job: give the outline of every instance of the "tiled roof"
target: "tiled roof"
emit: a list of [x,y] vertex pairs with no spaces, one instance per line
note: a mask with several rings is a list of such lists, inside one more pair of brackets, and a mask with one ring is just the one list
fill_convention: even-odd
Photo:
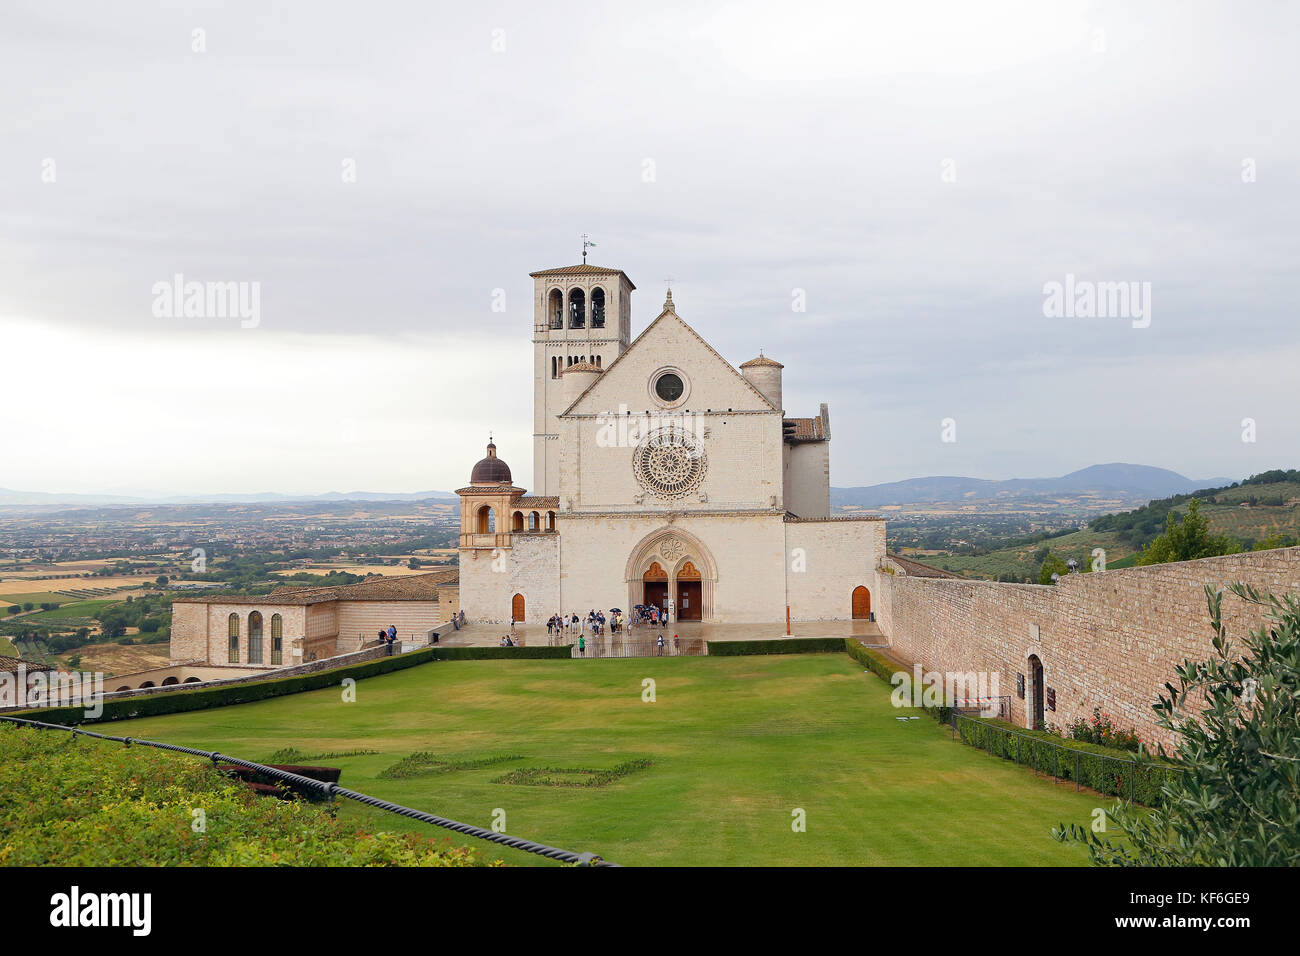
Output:
[[0,672],[16,674],[21,666],[29,673],[36,672],[52,672],[54,668],[36,662],[8,656],[0,656]]
[[521,495],[527,490],[508,483],[499,483],[497,484],[477,484],[457,489],[455,493],[459,495],[472,493],[488,495],[499,494]]
[[813,417],[811,418],[788,418],[783,420],[784,435],[787,440],[801,442],[826,441],[821,417]]
[[760,367],[766,367],[785,368],[782,364],[761,354],[759,356],[740,364],[739,368]]
[[628,281],[629,286],[633,289],[635,288],[631,281],[622,270],[596,266],[589,264],[575,265],[531,272],[529,277],[576,275],[594,275],[598,274],[613,275],[619,275]]
[[559,505],[559,496],[522,496],[513,503],[516,505],[525,508],[538,508],[557,509]]
[[340,600],[357,601],[438,601],[437,587],[458,584],[459,568],[452,568],[423,574],[395,576],[378,576],[356,584],[327,587],[306,587],[287,585],[276,589],[269,595],[257,596],[208,594],[174,599],[174,603],[290,605],[310,605]]
[[888,553],[887,558],[899,566],[908,576],[935,578],[961,578],[962,575],[936,568],[911,559],[901,557],[892,553]]
[[600,372],[604,370],[590,362],[579,362],[563,369],[563,373],[567,374],[571,372]]

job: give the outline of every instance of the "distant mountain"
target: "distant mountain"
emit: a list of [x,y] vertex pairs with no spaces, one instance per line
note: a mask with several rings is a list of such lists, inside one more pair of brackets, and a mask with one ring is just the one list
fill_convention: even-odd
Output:
[[1234,479],[1221,478],[1191,479],[1167,469],[1142,465],[1111,463],[1090,466],[1057,478],[1021,478],[998,480],[943,476],[925,477],[861,487],[831,489],[832,507],[876,508],[894,505],[923,504],[969,504],[979,501],[1049,500],[1053,498],[1091,495],[1143,503],[1150,500],[1231,483]]
[[276,493],[222,494],[171,496],[160,495],[154,496],[71,494],[18,491],[0,488],[0,507],[15,508],[28,507],[43,511],[72,507],[123,507],[160,505],[242,503],[277,503],[355,501],[366,502],[415,501],[433,499],[455,499],[455,493],[443,491],[426,491],[410,493],[332,492],[314,495]]

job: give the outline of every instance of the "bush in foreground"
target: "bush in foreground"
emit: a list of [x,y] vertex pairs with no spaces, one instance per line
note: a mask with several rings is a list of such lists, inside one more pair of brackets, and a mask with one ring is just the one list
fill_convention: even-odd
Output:
[[1177,735],[1174,753],[1163,755],[1185,773],[1172,774],[1162,788],[1160,806],[1145,814],[1122,802],[1106,814],[1107,830],[1118,830],[1124,840],[1116,844],[1077,824],[1054,831],[1057,840],[1085,843],[1094,864],[1117,866],[1300,866],[1300,600],[1293,596],[1275,597],[1238,584],[1231,591],[1243,600],[1270,609],[1265,624],[1242,639],[1240,652],[1233,647],[1222,621],[1222,593],[1206,587],[1215,654],[1207,661],[1186,661],[1176,669],[1178,687],[1169,683],[1154,707],[1161,726]]
[[164,865],[223,866],[468,866],[484,864],[477,854],[422,835],[353,831],[317,805],[257,796],[197,759],[138,746],[128,748],[52,731],[39,731],[0,722],[0,864],[12,866],[141,866]]

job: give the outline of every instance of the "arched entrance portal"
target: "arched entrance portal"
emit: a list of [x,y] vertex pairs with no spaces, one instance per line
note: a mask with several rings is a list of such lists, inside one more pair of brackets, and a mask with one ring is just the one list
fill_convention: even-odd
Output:
[[1044,689],[1043,666],[1040,658],[1036,655],[1030,655],[1028,659],[1028,666],[1030,687],[1027,695],[1029,708],[1028,717],[1028,728],[1033,729],[1040,729],[1044,727]]
[[868,588],[864,586],[856,586],[852,592],[851,601],[851,613],[852,619],[869,619],[871,611],[871,596]]
[[521,622],[525,621],[525,599],[522,594],[516,593],[512,599],[512,607],[511,611],[512,621]]
[[630,553],[625,572],[628,589],[628,600],[631,605],[652,604],[663,610],[671,609],[677,620],[690,621],[711,621],[714,617],[714,601],[718,577],[716,565],[709,550],[690,532],[675,527],[665,526],[645,536]]

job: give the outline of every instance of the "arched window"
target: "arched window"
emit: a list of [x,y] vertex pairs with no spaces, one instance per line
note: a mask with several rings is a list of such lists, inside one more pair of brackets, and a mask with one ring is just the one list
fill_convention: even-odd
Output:
[[239,663],[240,659],[239,641],[240,637],[240,625],[238,613],[231,613],[228,618],[228,663]]
[[556,530],[555,525],[555,512],[551,511],[547,511],[547,530],[552,532]]
[[550,329],[563,329],[563,293],[557,288],[550,291],[548,299],[548,316]]
[[541,530],[541,524],[539,512],[534,511],[529,514],[529,531],[537,531]]
[[570,291],[569,300],[569,329],[584,328],[586,323],[586,306],[585,295],[582,289],[576,288]]
[[598,355],[595,358],[594,364],[599,368],[602,368],[602,357]]
[[551,359],[551,378],[554,379],[558,377],[558,358],[553,356]]
[[252,611],[249,616],[248,664],[263,664],[263,615],[257,611]]
[[515,511],[512,516],[512,532],[524,532],[524,514],[520,511]]
[[170,686],[175,685],[179,683],[179,678],[173,675],[169,676],[162,681],[162,686]]
[[495,515],[494,510],[491,505],[484,504],[479,506],[475,514],[475,531],[480,534],[491,533],[495,532]]
[[605,291],[598,287],[592,290],[591,301],[591,327],[594,329],[604,328],[605,322]]
[[283,650],[282,616],[276,612],[271,619],[271,665],[277,665],[282,664]]

